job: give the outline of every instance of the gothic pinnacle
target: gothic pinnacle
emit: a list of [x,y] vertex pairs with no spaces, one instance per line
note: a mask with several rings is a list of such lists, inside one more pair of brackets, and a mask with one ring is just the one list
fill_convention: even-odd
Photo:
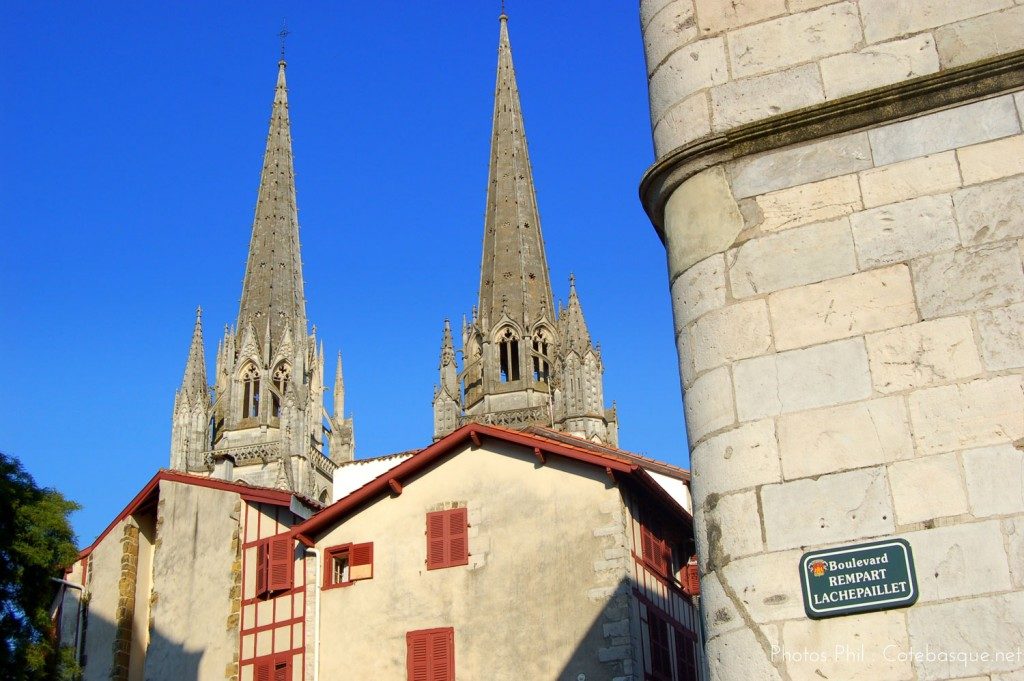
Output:
[[209,399],[209,390],[207,382],[202,328],[202,307],[197,307],[192,337],[182,383],[179,393],[183,399],[190,403],[197,399]]

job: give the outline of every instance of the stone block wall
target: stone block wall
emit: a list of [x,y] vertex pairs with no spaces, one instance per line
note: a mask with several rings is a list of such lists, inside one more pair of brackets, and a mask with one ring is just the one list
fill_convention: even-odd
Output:
[[[1024,553],[1024,93],[1024,6],[1011,0],[822,2],[818,0],[643,0],[640,8],[649,68],[652,127],[658,162],[645,176],[640,195],[666,246],[692,471],[711,678],[848,679],[1020,678],[1024,669]],[[909,609],[813,621],[804,615],[797,564],[803,551],[896,536],[909,540],[916,562],[921,598]],[[966,661],[923,655],[930,650],[964,653]]]
[[1024,8],[1012,0],[870,0],[849,1],[819,0],[641,0],[640,7],[650,91],[651,124],[658,158],[677,147],[707,135],[783,113],[1018,50],[1024,45]]

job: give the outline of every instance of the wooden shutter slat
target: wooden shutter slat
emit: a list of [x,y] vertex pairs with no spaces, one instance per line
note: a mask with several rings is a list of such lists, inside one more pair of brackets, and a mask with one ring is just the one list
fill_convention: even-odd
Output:
[[261,661],[257,661],[254,666],[254,675],[255,681],[271,681],[271,664],[269,660],[263,660]]

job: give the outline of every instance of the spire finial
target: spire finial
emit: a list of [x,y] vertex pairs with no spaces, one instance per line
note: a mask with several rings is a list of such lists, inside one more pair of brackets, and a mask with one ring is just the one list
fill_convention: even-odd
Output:
[[575,277],[574,272],[570,272],[569,280],[570,286],[570,288],[575,288]]
[[499,21],[507,21],[507,16],[505,6],[505,0],[501,0],[501,12],[499,16]]
[[287,28],[286,19],[282,19],[282,30],[277,34],[280,40],[280,60],[283,64],[285,60],[286,40],[291,32]]

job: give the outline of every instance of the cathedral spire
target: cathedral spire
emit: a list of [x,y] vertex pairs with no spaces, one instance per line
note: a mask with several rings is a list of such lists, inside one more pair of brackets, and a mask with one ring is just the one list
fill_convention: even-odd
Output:
[[191,343],[184,373],[182,384],[179,393],[180,398],[190,402],[196,401],[209,402],[209,389],[207,381],[205,358],[203,344],[202,319],[202,307],[197,307],[196,316]]
[[502,12],[500,18],[500,31],[487,197],[479,299],[479,313],[484,327],[489,326],[501,319],[503,308],[513,321],[526,327],[534,323],[544,312],[553,310],[551,288],[518,90],[510,47],[506,15]]
[[273,104],[239,312],[238,328],[243,330],[250,321],[258,332],[269,330],[271,344],[280,344],[285,328],[291,326],[297,338],[307,333],[292,152],[285,71],[286,63],[280,60],[275,96]]

